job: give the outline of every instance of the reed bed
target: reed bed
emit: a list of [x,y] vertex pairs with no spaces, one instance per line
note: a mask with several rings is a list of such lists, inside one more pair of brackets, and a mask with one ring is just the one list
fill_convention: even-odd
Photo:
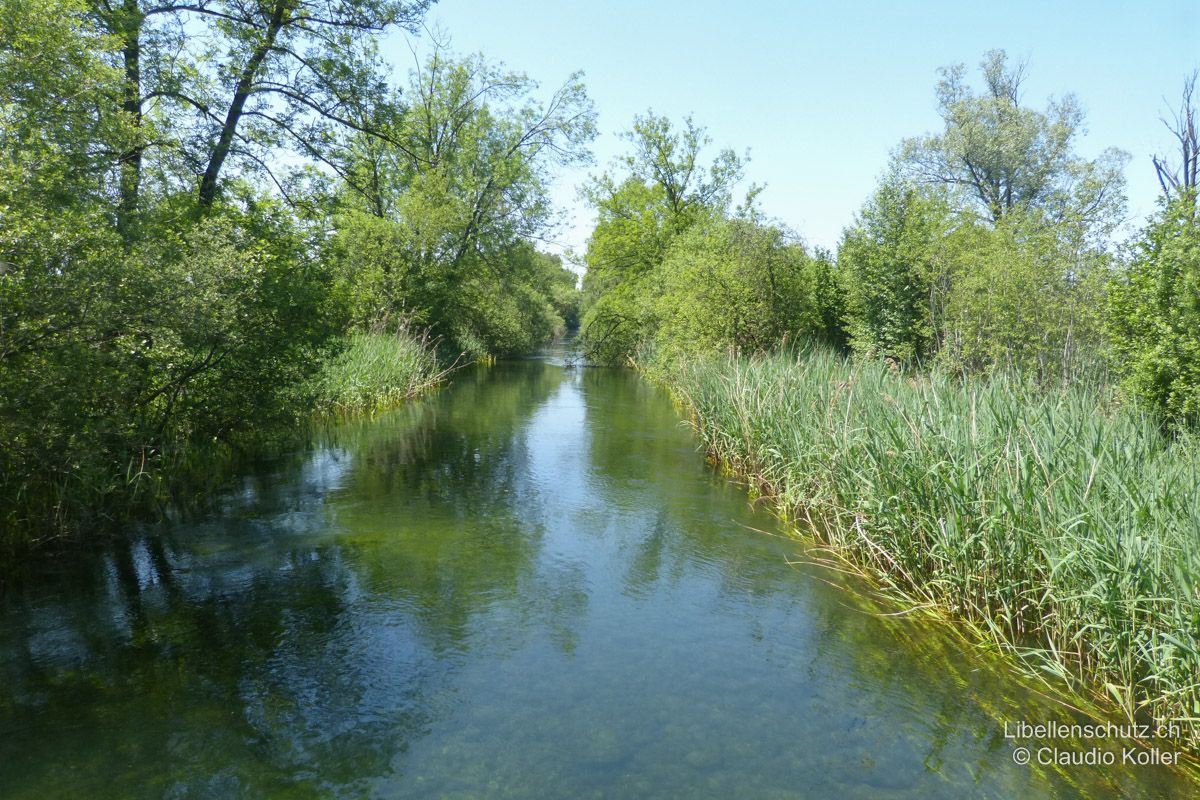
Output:
[[769,491],[783,514],[803,524],[832,551],[874,577],[885,591],[964,619],[1040,674],[1111,698],[1130,719],[1175,723],[1194,750],[1200,742],[1200,633],[1200,447],[1194,439],[1171,440],[1146,416],[1108,403],[1101,392],[1075,386],[1051,393],[1003,376],[964,381],[936,373],[916,378],[899,374],[880,363],[855,363],[825,352],[689,360],[649,369],[674,390],[708,453]]
[[343,351],[324,365],[316,380],[317,411],[326,415],[345,415],[378,411],[395,405],[441,383],[450,371],[439,366],[434,343],[401,330],[393,333],[376,332],[351,334]]

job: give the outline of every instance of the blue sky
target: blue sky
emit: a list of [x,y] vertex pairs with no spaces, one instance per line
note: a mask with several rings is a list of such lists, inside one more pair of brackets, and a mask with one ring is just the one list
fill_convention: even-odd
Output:
[[[540,81],[546,94],[580,68],[598,111],[597,171],[623,150],[617,134],[648,108],[677,119],[691,112],[719,145],[751,153],[747,179],[768,186],[760,201],[765,211],[797,230],[810,243],[831,248],[875,185],[892,149],[905,137],[940,129],[934,95],[937,67],[962,62],[973,70],[987,49],[1004,48],[1012,58],[1028,61],[1025,103],[1042,108],[1049,96],[1074,92],[1087,112],[1087,132],[1077,150],[1088,157],[1114,145],[1132,154],[1127,171],[1130,219],[1135,224],[1153,211],[1158,189],[1149,154],[1169,150],[1169,134],[1158,119],[1178,97],[1184,76],[1200,64],[1200,2],[872,2],[551,2],[547,0],[441,0],[429,13],[426,24],[446,32],[456,53],[480,52]],[[569,214],[558,240],[581,250],[595,219],[575,196],[588,170],[562,175],[554,196]],[[402,74],[413,57],[402,38],[392,37],[384,52]],[[429,43],[416,39],[418,52]]]

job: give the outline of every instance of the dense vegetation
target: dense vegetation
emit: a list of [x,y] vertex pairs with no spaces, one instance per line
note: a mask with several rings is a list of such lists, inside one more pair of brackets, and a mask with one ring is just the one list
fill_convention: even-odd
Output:
[[361,409],[407,396],[458,360],[533,348],[565,328],[578,315],[573,273],[532,245],[552,221],[545,185],[554,166],[586,160],[594,113],[576,76],[542,100],[533,81],[478,58],[459,59],[439,47],[413,70],[403,91],[390,85],[376,52],[377,37],[391,28],[416,29],[428,3],[390,0],[226,2],[222,0],[0,0],[0,409],[0,542],[28,541],[94,526],[157,500],[186,464],[202,465],[201,450],[237,447],[319,411]]
[[839,299],[834,286],[833,264],[826,254],[809,255],[794,233],[779,225],[766,223],[754,207],[755,187],[750,190],[743,205],[731,211],[732,189],[742,174],[744,160],[730,150],[721,151],[706,168],[701,162],[701,151],[710,142],[704,131],[689,118],[679,131],[665,118],[650,114],[638,118],[627,138],[634,147],[621,164],[626,175],[605,174],[591,181],[586,193],[597,210],[598,222],[587,249],[584,288],[583,346],[594,361],[620,363],[650,341],[666,350],[687,349],[713,350],[728,346],[763,349],[794,333],[819,334],[836,339],[840,334],[840,317],[832,310]]
[[1162,720],[1193,716],[1200,703],[1200,508],[1195,504],[1200,456],[1191,428],[1200,411],[1200,257],[1193,78],[1173,121],[1180,157],[1154,159],[1163,188],[1160,210],[1128,246],[1113,246],[1124,211],[1124,154],[1110,150],[1089,161],[1073,151],[1084,118],[1071,95],[1039,111],[1020,104],[1022,71],[997,50],[981,62],[983,91],[972,90],[962,66],[944,70],[936,91],[944,129],[900,143],[877,188],[842,237],[836,256],[806,248],[798,237],[756,211],[756,188],[734,209],[731,198],[744,161],[728,149],[704,163],[706,136],[690,119],[679,128],[652,114],[634,121],[629,155],[589,187],[599,220],[588,247],[582,342],[594,360],[635,363],[674,390],[711,455],[751,479],[843,559],[873,575],[887,591],[971,621],[987,637],[1025,654],[1036,668],[1098,690],[1130,714]]
[[0,0],[0,542],[27,542],[117,519],[159,500],[186,469],[204,469],[203,452],[229,450],[314,415],[372,411],[434,385],[457,363],[531,350],[576,325],[593,362],[638,364],[676,390],[709,450],[774,491],[780,504],[891,590],[967,617],[1002,643],[1030,652],[1053,671],[1099,685],[1131,715],[1194,716],[1200,701],[1200,518],[1194,426],[1200,417],[1200,222],[1193,76],[1171,123],[1180,151],[1153,161],[1163,192],[1159,210],[1129,244],[1113,244],[1125,212],[1125,153],[1076,154],[1084,114],[1070,94],[1040,110],[1021,103],[1022,71],[997,50],[984,56],[977,90],[962,66],[945,69],[936,87],[942,130],[903,141],[834,253],[808,248],[798,234],[760,211],[757,186],[735,197],[748,157],[710,147],[704,127],[647,113],[627,132],[628,154],[584,187],[598,220],[588,244],[582,296],[560,259],[535,248],[555,222],[548,189],[556,169],[588,163],[596,116],[578,74],[543,96],[534,80],[478,56],[459,58],[438,44],[396,85],[376,51],[382,33],[419,28],[428,0]]
[[[1071,96],[1041,112],[1018,105],[1021,70],[1009,67],[1003,52],[992,52],[983,62],[984,93],[972,92],[960,67],[945,70],[937,91],[944,132],[901,142],[877,190],[845,233],[836,255],[806,250],[797,236],[757,212],[753,186],[743,204],[731,210],[733,187],[741,174],[743,160],[727,149],[703,166],[704,132],[688,120],[681,131],[654,115],[636,120],[629,138],[633,146],[618,175],[604,175],[589,188],[599,219],[587,252],[585,343],[594,358],[619,363],[649,342],[662,351],[714,352],[729,346],[760,351],[785,338],[815,338],[866,357],[889,359],[902,366],[936,366],[970,374],[1015,368],[1047,384],[1086,375],[1100,378],[1110,366],[1101,313],[1110,284],[1128,274],[1109,242],[1124,213],[1123,153],[1109,150],[1091,162],[1073,155],[1072,146],[1084,119]],[[1181,190],[1173,202],[1186,205],[1189,196]]]
[[1110,148],[1091,161],[1075,154],[1074,145],[1085,119],[1071,94],[1039,111],[1020,104],[1023,66],[1012,67],[1002,51],[992,51],[981,62],[984,91],[973,91],[961,66],[944,69],[936,90],[944,130],[900,142],[875,191],[845,230],[836,255],[805,247],[799,236],[757,210],[757,186],[734,208],[734,193],[746,160],[727,148],[704,162],[708,136],[689,118],[680,126],[650,113],[633,121],[628,155],[586,187],[598,221],[587,248],[582,343],[593,360],[620,364],[648,354],[659,360],[718,353],[730,348],[745,353],[767,351],[786,341],[815,340],[857,357],[886,360],[898,369],[945,370],[961,377],[1013,372],[1046,388],[1082,380],[1098,386],[1117,379],[1124,401],[1156,415],[1165,429],[1184,429],[1200,409],[1200,316],[1200,250],[1197,245],[1197,134],[1193,99],[1194,77],[1188,82],[1172,129],[1180,144],[1179,159],[1154,158],[1163,189],[1160,210],[1127,246],[1113,243],[1125,213],[1124,176],[1128,155]]
[[435,350],[426,339],[420,338],[406,330],[391,331],[354,331],[347,339],[345,349],[326,361],[314,380],[317,410],[324,414],[341,416],[387,408],[437,385],[455,365],[445,368],[440,367]]
[[1060,677],[1078,687],[1098,690],[1132,717],[1164,721],[1191,716],[1200,698],[1200,501],[1194,489],[1200,479],[1200,449],[1190,439],[1176,446],[1144,413],[1111,409],[1106,398],[1086,389],[1068,387],[1052,393],[1002,374],[959,381],[938,370],[914,380],[873,361],[851,361],[825,350],[748,357],[726,356],[676,363],[664,378],[683,401],[705,448],[774,498],[781,512],[831,548],[836,558],[869,570],[886,590],[916,605],[944,610],[975,625],[982,637],[1016,649],[1036,672]]

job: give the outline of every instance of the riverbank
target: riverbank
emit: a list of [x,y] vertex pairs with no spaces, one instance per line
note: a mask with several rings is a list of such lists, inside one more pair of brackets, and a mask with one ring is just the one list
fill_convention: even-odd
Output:
[[330,357],[322,361],[311,379],[287,392],[289,406],[259,427],[246,428],[229,439],[185,437],[175,432],[139,432],[149,443],[130,453],[132,433],[106,443],[108,451],[91,450],[67,466],[43,465],[42,474],[23,475],[17,470],[0,477],[1,498],[8,500],[0,509],[0,550],[11,557],[87,537],[104,536],[128,520],[154,518],[168,506],[188,508],[201,506],[231,475],[235,475],[259,454],[277,452],[298,446],[322,420],[383,411],[441,385],[457,364],[443,367],[432,341],[403,330],[391,333],[350,333]]
[[[969,622],[982,636],[1017,654],[1028,669],[1105,697],[1132,719],[1162,722],[1192,717],[1200,703],[1200,496],[1200,448],[1193,441],[1169,441],[1148,417],[1116,408],[1089,390],[1074,388],[1048,395],[1001,377],[961,384],[939,374],[917,378],[892,373],[884,365],[849,362],[828,352],[700,359],[643,368],[671,388],[709,455],[758,485],[783,515],[877,581],[885,592]],[[1185,722],[1180,735],[1195,750],[1200,736]]]
[[[858,593],[864,582],[809,564],[788,564],[798,549],[780,523],[707,467],[665,393],[626,369],[566,369],[562,345],[544,356],[456,372],[450,385],[385,413],[355,416],[323,427],[307,449],[263,459],[226,484],[205,513],[137,527],[101,546],[31,563],[0,597],[0,733],[0,783],[6,800],[188,796],[458,796],[654,798],[864,797],[898,799],[1123,797],[1135,800],[1196,796],[1196,780],[1166,763],[1123,764],[1123,750],[1150,751],[1127,739],[1039,738],[1018,723],[1066,725],[1089,721],[1042,696],[991,653],[975,652],[946,626],[900,614]],[[1112,766],[1044,764],[1036,754],[1049,744],[1063,754],[1116,753]],[[1036,753],[1027,766],[1013,761],[1017,746]]]
[[317,415],[336,416],[381,411],[412,398],[442,383],[457,364],[442,368],[433,343],[406,331],[393,333],[352,333],[347,337],[344,350],[326,363],[314,381],[315,408]]

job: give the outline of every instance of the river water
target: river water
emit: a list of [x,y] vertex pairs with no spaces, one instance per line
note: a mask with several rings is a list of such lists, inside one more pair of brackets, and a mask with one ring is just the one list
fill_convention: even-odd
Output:
[[[12,578],[0,601],[0,798],[650,798],[1187,797],[1196,787],[1171,768],[1120,764],[1126,742],[1009,740],[1003,726],[1076,718],[999,664],[934,625],[863,600],[864,588],[819,566],[737,487],[708,467],[664,393],[625,371],[571,368],[552,353],[545,358],[461,371],[449,388],[377,418],[338,425],[310,448],[265,462],[237,481],[202,517],[137,528],[97,553],[42,561]],[[1050,745],[1069,755],[1101,746],[1119,762],[1103,767],[1015,765],[1014,748]]]

